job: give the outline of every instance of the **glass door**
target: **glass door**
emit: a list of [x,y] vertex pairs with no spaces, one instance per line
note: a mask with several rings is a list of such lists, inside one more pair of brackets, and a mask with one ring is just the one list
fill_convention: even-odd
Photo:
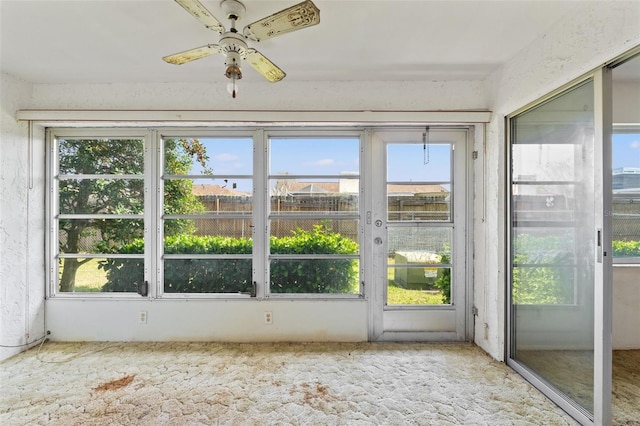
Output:
[[466,153],[467,129],[426,128],[375,132],[373,140],[374,164],[378,156],[384,172],[376,175],[374,187],[379,195],[377,215],[373,228],[376,235],[373,246],[377,271],[376,289],[380,294],[373,307],[377,313],[373,318],[378,332],[377,339],[466,340],[466,243],[465,238],[466,216]]
[[606,423],[611,375],[610,369],[611,343],[607,328],[607,308],[610,316],[610,293],[604,285],[610,285],[610,276],[606,279],[611,264],[609,232],[604,213],[605,198],[603,165],[608,164],[603,139],[605,132],[602,123],[603,110],[602,95],[603,80],[601,74],[580,83],[536,106],[514,116],[509,120],[511,173],[510,222],[510,264],[509,363],[581,423]]

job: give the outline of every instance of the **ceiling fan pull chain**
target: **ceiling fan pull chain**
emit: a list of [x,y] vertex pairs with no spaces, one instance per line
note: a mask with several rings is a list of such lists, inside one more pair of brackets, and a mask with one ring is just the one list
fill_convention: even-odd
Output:
[[423,134],[423,163],[424,165],[428,165],[430,161],[429,142],[429,126],[425,126],[425,131]]

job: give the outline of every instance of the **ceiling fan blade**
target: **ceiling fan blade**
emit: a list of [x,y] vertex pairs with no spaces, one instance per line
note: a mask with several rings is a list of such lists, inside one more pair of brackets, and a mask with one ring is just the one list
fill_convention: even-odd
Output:
[[286,75],[283,71],[258,51],[254,49],[248,49],[247,51],[246,60],[251,64],[253,68],[265,77],[269,81],[273,83],[282,80]]
[[207,45],[185,51],[164,57],[163,58],[164,61],[172,64],[179,65],[198,59],[217,53],[221,53],[221,46],[214,44]]
[[199,0],[175,0],[176,2],[208,28],[221,33],[225,32],[225,29],[218,19],[213,16],[202,4]]
[[255,41],[259,41],[318,24],[320,21],[320,11],[311,0],[307,0],[262,19],[247,25],[243,31],[243,35],[248,38]]

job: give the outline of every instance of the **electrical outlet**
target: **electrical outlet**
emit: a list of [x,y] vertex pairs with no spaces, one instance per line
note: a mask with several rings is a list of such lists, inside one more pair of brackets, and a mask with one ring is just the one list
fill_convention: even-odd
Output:
[[264,314],[264,323],[269,325],[273,323],[273,315],[271,311],[265,311]]
[[144,324],[148,323],[147,322],[147,312],[145,311],[140,311],[139,316],[139,323]]

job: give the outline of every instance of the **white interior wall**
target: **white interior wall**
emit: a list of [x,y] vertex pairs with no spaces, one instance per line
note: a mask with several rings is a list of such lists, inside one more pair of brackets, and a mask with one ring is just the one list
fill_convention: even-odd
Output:
[[32,109],[115,109],[134,110],[139,109],[162,110],[198,110],[337,111],[344,110],[367,111],[371,110],[392,111],[437,110],[486,110],[487,93],[485,83],[477,81],[379,82],[373,81],[346,82],[312,81],[305,82],[293,81],[288,83],[286,79],[276,84],[269,84],[262,82],[244,82],[236,99],[231,99],[224,84],[215,83],[207,84],[180,83],[128,84],[34,84],[33,95],[34,101]]
[[618,266],[613,268],[613,316],[612,320],[613,326],[612,343],[614,349],[640,349],[640,306],[640,266]]
[[0,360],[26,349],[19,346],[39,338],[44,334],[44,186],[44,156],[43,133],[36,130],[32,161],[30,161],[27,124],[15,120],[15,111],[30,105],[32,85],[3,73],[0,77],[0,170],[0,251],[0,346]]
[[504,200],[506,191],[505,172],[505,116],[591,70],[596,68],[640,43],[640,2],[603,2],[591,4],[588,12],[568,16],[522,50],[501,69],[495,72],[489,80],[490,106],[493,116],[487,130],[486,171],[485,180],[489,190],[486,197],[487,215],[485,225],[487,253],[498,253],[488,257],[485,262],[475,264],[475,300],[480,312],[476,324],[476,343],[494,357],[503,361],[505,352],[505,273],[504,242],[506,213]]
[[[613,122],[616,124],[633,124],[640,125],[640,82],[624,81],[614,83],[613,90]],[[640,62],[640,57],[634,60]],[[614,76],[616,71],[614,70]]]

